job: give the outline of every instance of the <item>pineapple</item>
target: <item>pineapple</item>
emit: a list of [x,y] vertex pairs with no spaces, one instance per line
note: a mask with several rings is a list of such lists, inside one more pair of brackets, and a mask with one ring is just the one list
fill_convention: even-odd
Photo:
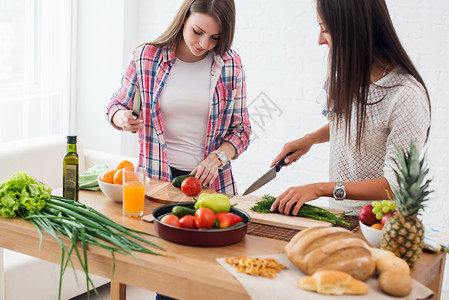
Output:
[[399,188],[393,189],[396,205],[396,213],[388,220],[383,228],[383,232],[381,242],[381,249],[390,250],[399,257],[403,259],[412,267],[419,258],[422,252],[424,236],[424,227],[418,216],[424,207],[424,202],[428,200],[427,196],[432,192],[428,190],[431,180],[423,181],[430,170],[424,164],[425,158],[420,159],[418,149],[412,139],[409,151],[396,147],[396,151],[397,159],[395,159],[396,168],[394,170]]

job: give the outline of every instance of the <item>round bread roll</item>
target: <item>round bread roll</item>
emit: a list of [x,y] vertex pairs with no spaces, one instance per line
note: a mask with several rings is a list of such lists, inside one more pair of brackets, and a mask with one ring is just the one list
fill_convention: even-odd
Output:
[[356,279],[364,281],[370,277],[375,272],[375,264],[371,257],[369,248],[365,241],[356,237],[351,231],[338,227],[313,227],[301,231],[295,235],[285,247],[284,249],[290,261],[303,271],[309,275],[321,270],[333,270],[345,272],[349,274]]
[[393,296],[400,297],[404,297],[410,294],[413,288],[413,284],[412,279],[409,274],[405,273],[402,271],[397,271],[394,270],[390,271],[386,271],[382,273],[379,277],[378,282],[380,287],[382,291]]

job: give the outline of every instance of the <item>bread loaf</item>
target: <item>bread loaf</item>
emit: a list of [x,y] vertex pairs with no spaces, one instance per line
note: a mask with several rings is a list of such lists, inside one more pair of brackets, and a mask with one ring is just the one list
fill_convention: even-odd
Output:
[[301,231],[294,236],[284,249],[290,261],[303,271],[309,275],[321,270],[334,270],[346,272],[356,279],[364,281],[374,273],[375,269],[375,263],[371,258],[371,254],[368,245],[362,240],[358,238],[351,232],[345,229],[337,227],[313,227]]
[[349,294],[353,295],[368,294],[368,286],[363,282],[355,279],[347,273],[338,271],[319,271],[310,276],[306,276],[298,279],[297,283],[300,288],[310,291],[315,291],[321,294],[334,295],[338,295]]

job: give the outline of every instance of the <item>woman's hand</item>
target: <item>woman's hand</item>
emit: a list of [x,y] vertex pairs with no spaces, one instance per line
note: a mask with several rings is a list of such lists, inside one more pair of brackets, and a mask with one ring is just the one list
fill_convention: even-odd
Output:
[[[326,125],[317,130],[298,139],[291,142],[285,144],[282,150],[278,155],[273,161],[270,166],[271,168],[280,160],[285,157],[285,167],[296,161],[310,150],[311,147],[315,144],[327,142],[329,141],[329,124]],[[286,156],[290,152],[294,153],[286,157]]]
[[277,208],[281,213],[288,214],[294,205],[294,208],[291,214],[296,215],[303,204],[309,201],[314,200],[323,195],[319,194],[319,189],[317,184],[309,184],[304,186],[292,187],[288,188],[286,191],[279,196],[277,198],[271,207],[271,211],[273,211]]
[[[307,138],[307,136],[304,137],[296,140],[285,144],[282,150],[273,161],[270,166],[270,168],[272,167],[279,161],[283,158],[286,157],[284,161],[286,163],[285,166],[287,166],[295,162],[301,157],[308,152],[312,145],[313,145]],[[294,153],[293,154],[286,156],[290,152]]]
[[217,155],[214,153],[212,153],[205,159],[197,166],[195,168],[191,173],[191,174],[195,174],[195,177],[200,181],[203,186],[207,186],[213,182],[218,176],[218,168],[221,164],[220,160],[219,160]]
[[119,128],[120,128],[124,131],[128,131],[135,132],[139,131],[143,126],[143,121],[140,115],[138,119],[137,117],[133,115],[132,110],[128,110],[122,109],[123,110],[118,110],[114,115],[112,120],[114,124],[115,125]]

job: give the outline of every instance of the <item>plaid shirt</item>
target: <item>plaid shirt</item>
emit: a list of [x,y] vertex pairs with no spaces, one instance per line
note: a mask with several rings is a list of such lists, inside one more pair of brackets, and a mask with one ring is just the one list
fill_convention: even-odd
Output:
[[[176,60],[174,52],[167,49],[163,49],[150,45],[143,45],[136,50],[122,79],[120,88],[114,93],[107,110],[107,116],[110,123],[115,112],[121,109],[132,109],[133,103],[135,86],[138,86],[141,94],[142,108],[141,115],[145,125],[139,132],[139,166],[147,169],[149,177],[167,181],[172,180],[172,176],[167,158],[167,149],[159,102],[160,95],[172,67]],[[246,87],[244,70],[239,55],[231,50],[221,56],[215,55],[211,69],[210,110],[204,154],[204,159],[224,141],[232,143],[236,150],[236,155],[233,159],[239,156],[249,145],[251,130],[246,103]],[[231,170],[231,163],[229,163],[220,170],[217,179],[209,186],[218,192],[233,194],[237,194],[236,185]]]

